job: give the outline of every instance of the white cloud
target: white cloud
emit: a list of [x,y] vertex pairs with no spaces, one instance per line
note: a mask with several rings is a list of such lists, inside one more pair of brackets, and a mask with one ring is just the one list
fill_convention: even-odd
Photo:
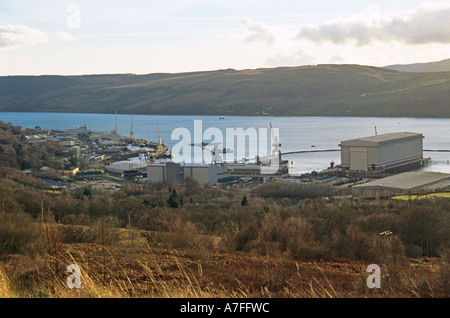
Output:
[[49,42],[49,38],[47,34],[37,29],[28,27],[23,25],[12,25],[0,25],[0,49],[8,49],[15,48],[42,43]]
[[319,43],[327,41],[338,44],[353,42],[359,45],[365,45],[376,41],[387,42],[397,41],[409,44],[450,43],[450,3],[424,3],[417,8],[412,14],[405,16],[392,16],[384,17],[380,14],[376,15],[376,23],[374,23],[374,17],[373,13],[362,16],[326,22],[318,25],[301,27],[297,37],[299,39],[304,39]]
[[245,42],[265,42],[269,44],[273,43],[276,37],[274,33],[270,27],[264,23],[258,21],[254,21],[250,19],[245,19],[243,22]]
[[79,41],[75,36],[68,32],[61,31],[55,32],[44,32],[40,30],[22,25],[0,25],[0,49],[13,49],[26,46],[29,46],[41,43],[48,43],[54,41],[75,43]]

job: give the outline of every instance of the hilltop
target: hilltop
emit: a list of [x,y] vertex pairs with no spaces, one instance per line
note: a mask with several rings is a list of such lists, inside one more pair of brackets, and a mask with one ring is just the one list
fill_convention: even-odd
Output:
[[386,68],[399,71],[406,72],[446,72],[450,71],[450,59],[447,59],[439,61],[424,63],[403,64],[399,64],[386,66]]
[[14,76],[0,77],[0,111],[110,113],[115,112],[133,114],[178,115],[231,115],[250,116],[261,115],[284,116],[339,116],[450,117],[449,101],[450,72],[402,72],[386,68],[357,65],[318,65],[310,66],[239,70],[230,69],[213,71],[182,73],[157,73],[144,75],[122,74],[71,76]]

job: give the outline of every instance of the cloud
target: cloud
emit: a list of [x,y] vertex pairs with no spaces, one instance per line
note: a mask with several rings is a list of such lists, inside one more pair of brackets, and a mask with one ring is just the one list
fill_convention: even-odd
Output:
[[[342,44],[350,42],[354,42],[358,45],[365,45],[377,41],[386,42],[399,41],[407,44],[450,43],[450,4],[446,3],[424,3],[417,8],[412,14],[405,16],[392,16],[384,17],[380,14],[375,15],[369,12],[366,16],[363,16],[337,20],[313,26],[305,26],[301,28],[297,35],[297,39],[304,39],[319,43],[327,41],[338,44]],[[374,17],[377,18],[374,24]]]
[[23,25],[0,25],[0,49],[13,49],[26,46],[29,46],[41,43],[48,43],[54,41],[75,43],[79,41],[75,36],[68,32],[61,31],[55,32],[51,32],[47,33],[37,29],[28,27]]
[[22,25],[0,25],[0,49],[4,49],[15,48],[42,43],[49,42],[49,38],[47,34],[37,29],[32,28]]
[[246,19],[243,21],[243,25],[245,32],[245,42],[265,42],[269,44],[273,43],[275,39],[275,34],[269,26],[264,23],[256,21],[250,19]]

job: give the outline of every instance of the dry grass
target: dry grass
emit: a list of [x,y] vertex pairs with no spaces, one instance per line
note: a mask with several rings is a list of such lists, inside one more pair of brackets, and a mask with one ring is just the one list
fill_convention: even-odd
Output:
[[450,198],[450,192],[442,192],[438,193],[432,193],[421,195],[400,195],[392,197],[392,199],[397,200],[402,200],[406,201],[411,200],[417,200],[435,198]]
[[0,269],[0,298],[13,298],[17,296],[11,288],[11,284],[9,279],[1,268]]
[[[56,258],[45,258],[35,259],[33,268],[26,264],[30,259],[21,258],[3,262],[7,265],[0,272],[0,297],[82,298],[315,298],[418,297],[443,297],[432,285],[434,270],[423,266],[417,269],[383,268],[383,287],[379,290],[369,290],[365,284],[367,276],[365,263],[338,259],[325,259],[308,262],[297,262],[290,259],[283,259],[240,253],[225,254],[221,253],[212,253],[207,261],[200,261],[202,255],[198,251],[119,247],[107,248],[94,244],[74,244],[63,246]],[[69,275],[66,271],[68,264],[78,264],[81,269],[81,288],[68,288],[67,281]]]
[[[48,224],[47,233],[48,253],[43,256],[37,255],[3,255],[0,259],[0,298],[29,298],[33,297],[50,298],[355,298],[378,297],[448,297],[448,289],[436,288],[436,274],[448,279],[448,262],[441,267],[439,259],[428,259],[400,266],[383,266],[382,288],[378,290],[366,288],[368,262],[333,258],[318,258],[308,261],[295,260],[287,255],[257,255],[247,252],[225,252],[209,247],[172,249],[161,247],[150,247],[147,240],[136,232],[121,229],[117,235],[119,240],[116,244],[108,246],[96,243],[66,244],[59,242],[54,230],[59,226],[55,224]],[[66,270],[69,264],[78,264],[81,269],[81,288],[69,288],[66,281],[70,274]]]

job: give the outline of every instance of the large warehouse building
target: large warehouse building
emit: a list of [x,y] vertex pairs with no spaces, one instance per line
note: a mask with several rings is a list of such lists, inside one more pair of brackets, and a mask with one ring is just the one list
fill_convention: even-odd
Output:
[[403,132],[385,134],[368,137],[342,141],[340,145],[341,149],[341,167],[354,171],[366,171],[370,170],[377,171],[402,170],[409,168],[420,166],[423,162],[423,135],[419,133]]

